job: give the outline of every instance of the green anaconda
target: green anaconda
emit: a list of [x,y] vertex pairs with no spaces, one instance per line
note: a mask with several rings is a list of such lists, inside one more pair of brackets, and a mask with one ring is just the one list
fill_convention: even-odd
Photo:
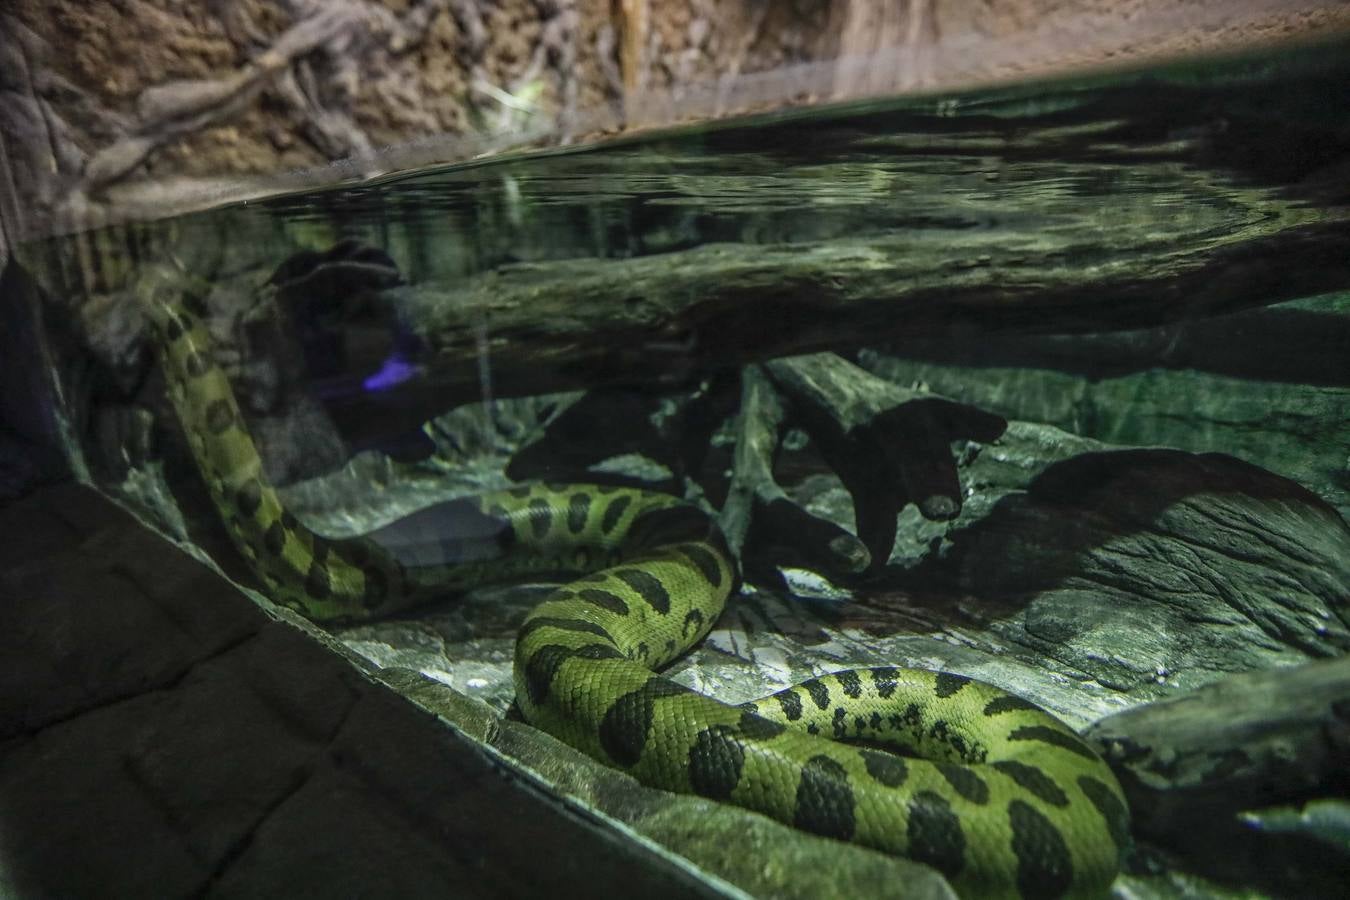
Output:
[[[704,639],[737,586],[736,567],[717,530],[702,514],[671,497],[630,489],[584,485],[532,486],[455,501],[450,517],[466,530],[444,540],[453,565],[418,565],[371,538],[327,539],[297,523],[267,481],[229,382],[213,361],[206,327],[173,275],[141,281],[172,401],[204,480],[235,544],[276,600],[318,621],[343,621],[378,616],[460,588],[547,571],[582,573],[529,612],[517,639],[514,670],[518,706],[531,724],[652,786],[738,804],[801,829],[920,860],[941,870],[966,896],[1101,896],[1114,877],[1129,826],[1124,797],[1109,768],[1068,726],[1025,700],[961,675],[888,667],[834,673],[737,707],[701,695],[654,672]],[[863,744],[895,747],[902,756]]]

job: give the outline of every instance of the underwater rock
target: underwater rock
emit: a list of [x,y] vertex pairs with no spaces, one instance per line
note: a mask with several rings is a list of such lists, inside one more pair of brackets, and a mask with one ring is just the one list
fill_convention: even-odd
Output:
[[1106,717],[1084,731],[1125,779],[1135,828],[1158,837],[1174,837],[1192,824],[1215,817],[1234,818],[1241,811],[1311,795],[1335,795],[1350,787],[1350,656],[1234,675],[1192,691]]
[[109,386],[126,394],[133,393],[145,377],[149,352],[143,337],[147,326],[138,301],[130,292],[118,291],[110,293],[93,295],[76,310],[80,334],[86,343],[88,353],[101,364],[101,371]]
[[563,410],[582,396],[580,391],[487,401],[463,405],[435,417],[423,426],[423,431],[433,444],[436,464],[450,468],[492,456],[508,457],[522,445],[539,437],[539,433]]
[[791,400],[793,416],[817,443],[826,462],[838,474],[854,500],[857,535],[869,551],[874,567],[886,564],[898,530],[896,515],[912,501],[927,520],[952,520],[961,513],[962,492],[950,446],[956,440],[993,441],[1007,428],[1002,417],[931,394],[904,389],[878,378],[832,353],[822,353],[771,361],[764,366],[774,382]]
[[1335,510],[1298,484],[1230,457],[1161,450],[1124,450],[1081,455],[1049,467],[1032,481],[1026,492],[1006,495],[979,522],[948,535],[952,545],[936,568],[962,593],[978,599],[990,631],[1027,650],[1053,657],[1061,666],[1136,697],[1161,696],[1226,673],[1337,655],[1350,647],[1350,529]]
[[[253,298],[239,291],[216,289],[206,298],[211,314],[207,322],[217,344],[213,349],[218,361],[230,375],[259,451],[266,476],[274,483],[287,484],[340,468],[351,454],[331,418],[311,390],[305,355],[287,318],[271,315],[258,316],[253,306]],[[161,417],[160,421],[173,421],[172,417]]]
[[[1337,872],[1350,875],[1350,855],[1330,859],[1318,845],[1327,839],[1346,847],[1344,801],[1314,800],[1303,814],[1248,814],[1243,810],[1311,798],[1344,797],[1350,782],[1350,656],[1235,675],[1169,699],[1139,707],[1101,719],[1085,732],[1115,768],[1129,800],[1134,829],[1160,846],[1191,856],[1193,864],[1218,868],[1228,881],[1245,876],[1259,883],[1290,876],[1302,859],[1316,880],[1335,882]],[[1309,896],[1321,891],[1292,889],[1286,881],[1283,894]]]
[[290,398],[286,405],[271,415],[255,417],[250,423],[254,439],[263,450],[264,469],[268,478],[277,484],[289,484],[342,466],[349,457],[347,448],[320,404],[305,394],[296,394]]

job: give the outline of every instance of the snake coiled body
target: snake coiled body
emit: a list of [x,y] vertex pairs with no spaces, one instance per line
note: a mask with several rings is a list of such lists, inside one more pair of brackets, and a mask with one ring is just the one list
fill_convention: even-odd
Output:
[[393,533],[343,540],[319,537],[288,513],[267,481],[228,380],[211,359],[211,342],[201,318],[183,301],[180,276],[150,272],[141,283],[173,405],[209,491],[236,546],[275,600],[319,621],[357,621],[477,585],[546,572],[579,574],[529,613],[517,638],[514,672],[518,705],[528,722],[651,786],[738,804],[807,831],[917,859],[942,870],[967,897],[1102,896],[1114,877],[1128,836],[1128,815],[1121,789],[1107,766],[1072,730],[1042,709],[997,688],[959,675],[890,667],[831,673],[739,707],[696,693],[655,672],[705,638],[737,585],[736,567],[716,527],[697,510],[663,494],[588,485],[533,485],[456,501],[437,512],[437,523],[455,522],[456,534],[443,536],[437,560],[426,562],[388,549]]

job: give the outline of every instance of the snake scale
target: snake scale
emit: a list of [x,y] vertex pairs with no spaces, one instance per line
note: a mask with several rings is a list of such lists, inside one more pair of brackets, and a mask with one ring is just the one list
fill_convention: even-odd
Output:
[[379,537],[324,539],[295,520],[263,476],[259,457],[225,374],[212,360],[212,340],[180,277],[171,271],[143,278],[141,287],[172,402],[205,483],[237,548],[276,601],[319,621],[365,620],[473,585],[546,573],[577,575],[529,613],[517,637],[514,671],[518,705],[527,721],[650,786],[712,798],[755,810],[801,829],[919,860],[942,870],[963,895],[974,897],[1101,896],[1113,880],[1128,833],[1128,813],[1120,787],[1108,767],[1071,729],[1043,710],[997,688],[956,674],[887,667],[833,673],[736,707],[704,696],[655,673],[705,637],[738,585],[735,565],[716,527],[700,512],[671,497],[632,489],[581,485],[532,485],[450,502],[449,519],[459,524],[439,549],[454,564],[412,562],[389,551]]

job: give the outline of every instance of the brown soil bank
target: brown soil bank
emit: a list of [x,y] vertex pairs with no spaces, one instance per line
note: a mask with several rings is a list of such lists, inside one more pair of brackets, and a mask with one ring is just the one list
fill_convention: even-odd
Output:
[[[9,239],[129,217],[153,217],[238,197],[460,158],[509,146],[573,141],[599,134],[798,103],[897,91],[944,89],[1095,67],[1309,39],[1350,30],[1350,6],[1334,0],[1007,0],[920,0],[774,3],[653,0],[132,0],[111,5],[76,0],[18,0],[0,20],[0,205]],[[306,177],[267,177],[307,169]]]

